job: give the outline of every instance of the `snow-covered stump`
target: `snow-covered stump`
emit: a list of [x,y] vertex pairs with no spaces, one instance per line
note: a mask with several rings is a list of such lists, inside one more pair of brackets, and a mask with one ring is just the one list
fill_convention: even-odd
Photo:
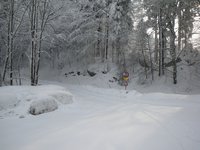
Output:
[[57,109],[58,108],[58,104],[56,102],[53,97],[48,97],[48,98],[35,101],[34,101],[30,104],[29,113],[33,115],[37,115],[53,111]]

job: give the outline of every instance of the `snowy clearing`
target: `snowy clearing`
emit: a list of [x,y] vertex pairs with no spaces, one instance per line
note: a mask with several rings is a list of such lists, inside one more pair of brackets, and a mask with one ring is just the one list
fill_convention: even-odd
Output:
[[[187,95],[183,95],[156,93],[142,94],[135,91],[130,91],[126,94],[125,90],[113,89],[104,89],[91,86],[87,86],[67,85],[67,89],[72,93],[74,100],[72,104],[61,107],[55,111],[36,116],[33,116],[27,113],[23,119],[19,119],[19,117],[10,117],[4,115],[4,119],[0,119],[0,149],[5,150],[63,150],[121,150],[199,150],[200,144],[200,120],[198,116],[200,113],[200,106],[199,95],[195,95],[191,96]],[[13,103],[4,102],[4,107],[13,108]],[[25,107],[25,104],[19,103],[20,106],[16,107],[12,110],[17,112],[18,107]],[[6,87],[0,89],[1,97],[4,92]],[[48,93],[54,92],[50,89],[55,89],[50,86]],[[14,94],[6,94],[11,96],[11,101],[14,101],[12,95]],[[19,88],[15,91],[13,86],[13,91],[18,93]],[[39,90],[34,90],[40,93]],[[24,97],[28,96],[26,93]]]

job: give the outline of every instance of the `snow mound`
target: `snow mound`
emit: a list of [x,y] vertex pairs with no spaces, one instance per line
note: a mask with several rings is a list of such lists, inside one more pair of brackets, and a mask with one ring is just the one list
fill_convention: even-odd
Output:
[[36,101],[33,101],[30,105],[30,111],[29,109],[30,114],[34,115],[38,115],[44,113],[53,111],[57,109],[58,107],[58,105],[53,97],[46,97],[46,99],[40,99]]
[[14,116],[19,116],[21,115],[26,116],[27,112],[30,114],[34,115],[38,115],[44,113],[53,111],[59,108],[59,106],[64,104],[64,105],[73,103],[73,97],[71,93],[67,91],[64,87],[52,85],[42,85],[40,86],[12,86],[1,87],[0,90],[0,117],[5,118],[3,117]]
[[69,104],[73,103],[73,97],[71,93],[67,91],[58,91],[56,92],[50,95],[57,100],[59,102],[63,104]]

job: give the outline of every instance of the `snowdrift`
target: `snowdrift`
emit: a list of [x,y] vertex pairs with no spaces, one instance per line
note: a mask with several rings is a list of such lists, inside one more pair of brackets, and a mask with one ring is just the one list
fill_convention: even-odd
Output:
[[49,98],[42,99],[35,101],[32,102],[30,106],[30,111],[29,109],[30,114],[34,115],[38,115],[46,112],[50,112],[55,110],[59,107],[58,106],[56,102],[52,97],[47,97]]
[[65,90],[65,88],[59,86],[51,85],[43,85],[41,86],[32,87],[30,86],[15,86],[11,87],[9,86],[0,88],[0,96],[1,94],[0,101],[0,117],[7,116],[18,115],[22,115],[27,114],[27,112],[33,115],[36,115],[44,113],[53,111],[59,108],[59,105],[63,105],[70,104],[73,102],[73,97],[71,93]]

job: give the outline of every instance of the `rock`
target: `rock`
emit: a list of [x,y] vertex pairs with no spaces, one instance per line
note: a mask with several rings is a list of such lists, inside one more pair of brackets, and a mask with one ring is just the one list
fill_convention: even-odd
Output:
[[114,81],[113,80],[109,80],[109,82],[113,83]]
[[21,119],[26,117],[24,115],[20,115],[19,118]]
[[91,71],[87,70],[88,74],[92,77],[96,75],[96,73]]
[[69,74],[74,74],[74,71],[70,71],[72,72],[69,72]]
[[102,71],[103,74],[107,74],[107,71]]
[[115,77],[112,78],[116,81],[115,82],[119,80]]

